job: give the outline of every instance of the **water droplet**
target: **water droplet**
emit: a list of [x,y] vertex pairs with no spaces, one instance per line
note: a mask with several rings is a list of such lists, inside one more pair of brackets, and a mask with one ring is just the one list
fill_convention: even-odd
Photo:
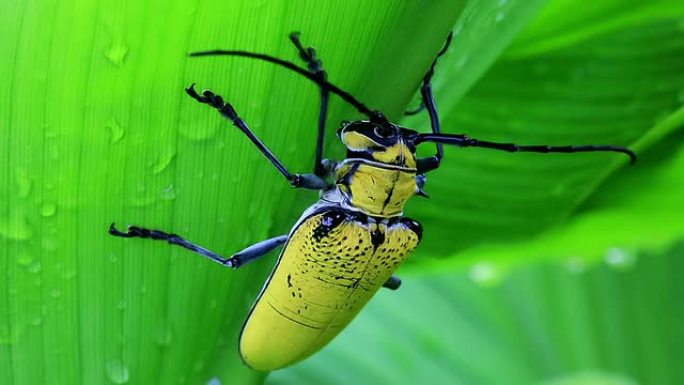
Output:
[[498,6],[502,7],[506,5],[507,1],[508,0],[498,0]]
[[41,207],[41,215],[44,217],[49,217],[54,215],[57,211],[57,206],[55,203],[49,202],[45,202]]
[[31,321],[31,325],[36,326],[40,326],[42,323],[42,317],[34,317]]
[[495,16],[494,19],[495,23],[498,23],[504,20],[505,16],[506,15],[502,12],[498,12]]
[[620,248],[614,247],[607,249],[605,259],[606,263],[610,266],[620,270],[625,270],[629,269],[635,265],[637,259],[635,254],[627,250]]
[[107,362],[106,366],[106,370],[107,376],[112,383],[117,384],[126,384],[129,380],[129,370],[120,360],[115,360]]
[[61,295],[61,291],[57,288],[55,288],[51,290],[50,294],[52,298],[59,298]]
[[106,125],[110,132],[110,144],[115,144],[119,142],[124,136],[125,132],[124,128],[114,119],[111,119]]
[[27,267],[27,271],[31,273],[35,274],[39,273],[42,269],[42,265],[40,261],[36,260],[33,260]]
[[221,382],[219,378],[218,377],[214,377],[208,381],[206,385],[221,385]]
[[128,53],[129,49],[126,43],[120,38],[116,38],[112,43],[105,53],[105,55],[109,61],[117,67],[119,67],[123,64],[126,57]]
[[163,200],[172,200],[176,198],[176,193],[173,183],[166,188],[162,190],[162,192],[161,196]]
[[76,269],[74,268],[70,268],[72,269],[63,270],[61,275],[62,279],[66,280],[70,280],[76,277],[77,273]]
[[176,155],[173,148],[169,147],[166,147],[159,156],[157,160],[152,167],[152,174],[159,174],[169,166],[172,162]]
[[19,168],[15,170],[15,181],[17,186],[18,194],[19,198],[25,198],[29,196],[31,189],[32,185],[32,181],[28,174],[26,170]]
[[173,340],[173,332],[170,326],[168,324],[162,325],[155,330],[153,335],[153,339],[156,344],[161,347],[168,347],[172,344]]
[[17,263],[22,266],[28,266],[34,260],[32,255],[28,254],[29,253],[22,252],[17,258]]
[[24,241],[28,239],[33,235],[33,231],[29,225],[24,210],[17,207],[10,213],[9,217],[0,218],[0,236],[17,241]]
[[469,271],[469,276],[472,281],[482,286],[490,286],[494,285],[500,281],[500,275],[495,266],[490,262],[480,262],[471,267]]
[[121,299],[117,305],[117,309],[121,311],[123,311],[127,306],[127,301],[125,299]]

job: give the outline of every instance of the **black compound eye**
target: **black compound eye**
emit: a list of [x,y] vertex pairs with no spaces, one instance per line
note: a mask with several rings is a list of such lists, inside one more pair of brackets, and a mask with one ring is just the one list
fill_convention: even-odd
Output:
[[374,132],[378,137],[385,138],[386,138],[390,136],[392,132],[390,131],[392,130],[387,127],[383,126],[377,126],[374,128]]

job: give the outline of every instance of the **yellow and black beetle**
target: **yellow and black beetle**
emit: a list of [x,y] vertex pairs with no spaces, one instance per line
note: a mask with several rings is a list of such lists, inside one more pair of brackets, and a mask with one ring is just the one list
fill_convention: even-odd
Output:
[[[432,133],[420,133],[389,122],[380,112],[371,110],[351,95],[328,81],[314,49],[303,47],[296,32],[289,37],[308,66],[306,70],[290,62],[259,53],[218,50],[194,53],[190,56],[208,56],[221,55],[249,57],[270,62],[291,69],[318,84],[321,97],[314,174],[292,174],[253,133],[231,105],[211,91],[196,92],[192,84],[186,91],[191,97],[216,109],[246,135],[287,180],[295,187],[321,191],[320,199],[305,211],[289,233],[260,242],[226,258],[188,241],[177,235],[133,226],[122,232],[111,226],[110,234],[122,237],[137,237],[161,240],[189,249],[228,267],[237,268],[284,244],[276,265],[249,313],[241,333],[239,347],[244,362],[252,368],[264,371],[278,369],[302,360],[322,348],[349,323],[380,287],[397,289],[401,282],[393,273],[420,241],[422,230],[418,222],[402,216],[404,203],[415,194],[421,195],[426,173],[439,167],[443,155],[442,143],[465,147],[481,147],[514,152],[564,152],[614,151],[625,153],[634,161],[636,155],[627,148],[615,146],[525,146],[476,140],[463,135],[442,134],[431,88],[431,80],[437,60],[449,46],[451,35],[424,76],[420,90],[423,104],[430,117]],[[347,158],[338,163],[321,158],[329,95],[332,91],[370,119],[343,124],[337,134],[347,149]],[[436,155],[424,158],[416,159],[416,147],[425,142],[436,143]]]

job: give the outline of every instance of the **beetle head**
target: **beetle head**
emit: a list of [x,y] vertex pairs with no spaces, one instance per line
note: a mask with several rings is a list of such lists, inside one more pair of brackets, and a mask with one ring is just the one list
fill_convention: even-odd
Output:
[[415,161],[415,147],[412,142],[415,132],[391,123],[377,123],[367,120],[344,122],[342,126],[338,131],[338,135],[348,150],[348,157],[360,157],[384,163],[410,167],[414,167]]

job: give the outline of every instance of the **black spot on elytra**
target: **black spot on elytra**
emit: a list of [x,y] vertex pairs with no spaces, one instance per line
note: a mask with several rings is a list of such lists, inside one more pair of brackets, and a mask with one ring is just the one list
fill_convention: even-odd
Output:
[[287,284],[290,289],[293,286],[291,282],[291,274],[288,274],[287,279]]

